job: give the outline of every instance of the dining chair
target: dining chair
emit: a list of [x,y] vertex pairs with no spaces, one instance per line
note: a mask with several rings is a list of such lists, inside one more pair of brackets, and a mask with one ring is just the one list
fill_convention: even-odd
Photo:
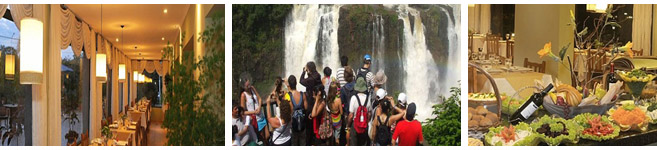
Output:
[[526,59],[525,57],[524,62],[524,67],[533,69],[534,72],[545,73],[546,63],[546,61],[542,61],[542,63],[538,63],[530,62],[527,57]]
[[470,67],[469,65],[468,70],[468,93],[475,93],[479,92],[477,87],[476,86],[478,85],[477,76],[477,71],[474,67]]
[[501,38],[500,36],[493,34],[489,34],[486,34],[485,41],[487,53],[488,57],[493,56],[499,56],[499,42]]
[[510,58],[512,63],[513,61],[513,55],[515,42],[507,39],[506,44],[506,56],[504,57],[509,58]]
[[88,133],[89,135],[88,131],[85,131],[82,135],[81,133],[81,137],[80,135],[81,138],[80,143],[79,141],[78,146],[88,146],[89,144],[89,137]]
[[470,33],[469,35],[468,33],[468,49],[471,53],[474,49],[473,48],[474,38],[474,34]]
[[644,49],[639,49],[641,50],[631,50],[634,52],[634,56],[643,56],[643,53]]

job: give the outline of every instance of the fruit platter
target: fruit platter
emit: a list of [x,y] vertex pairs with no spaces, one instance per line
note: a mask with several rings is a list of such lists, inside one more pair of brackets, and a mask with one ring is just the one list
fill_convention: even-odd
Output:
[[512,125],[502,126],[490,128],[488,133],[486,133],[485,137],[485,141],[487,145],[501,146],[533,146],[539,144],[537,139],[538,134],[532,131],[532,129],[529,124],[523,122],[516,125]]

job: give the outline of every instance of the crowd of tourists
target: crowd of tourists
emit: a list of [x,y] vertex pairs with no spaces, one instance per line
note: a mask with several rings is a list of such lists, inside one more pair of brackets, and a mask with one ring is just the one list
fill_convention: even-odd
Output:
[[[387,78],[382,69],[375,73],[369,69],[373,60],[370,55],[364,55],[362,67],[355,70],[348,65],[348,57],[344,56],[340,58],[342,68],[337,68],[336,75],[332,74],[332,68],[324,67],[321,75],[314,62],[308,62],[304,67],[300,76],[290,75],[285,79],[281,76],[275,79],[273,90],[267,95],[261,96],[253,85],[252,80],[248,73],[241,73],[240,78],[239,104],[233,104],[232,113],[232,134],[233,146],[352,146],[414,146],[423,144],[423,139],[421,123],[414,119],[417,106],[413,103],[408,103],[406,94],[400,93],[396,100],[384,90]],[[301,86],[305,87],[305,91],[296,90]]]

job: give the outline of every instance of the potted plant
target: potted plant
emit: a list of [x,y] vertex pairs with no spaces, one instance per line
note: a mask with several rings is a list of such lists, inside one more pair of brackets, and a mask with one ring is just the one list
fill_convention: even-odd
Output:
[[65,116],[64,121],[68,121],[69,125],[69,130],[65,137],[67,139],[67,143],[68,145],[72,144],[76,142],[78,137],[78,133],[77,132],[73,130],[74,125],[81,120],[78,119],[77,113],[73,112],[72,113],[68,113],[66,117]]

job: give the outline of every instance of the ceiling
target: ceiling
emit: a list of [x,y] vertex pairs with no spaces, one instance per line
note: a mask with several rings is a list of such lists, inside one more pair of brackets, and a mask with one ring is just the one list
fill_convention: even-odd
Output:
[[[176,41],[178,34],[178,27],[182,24],[190,4],[102,4],[102,35],[125,53],[130,59],[138,59],[157,60],[161,59],[162,51],[168,41]],[[97,32],[101,32],[101,4],[67,4],[68,8],[76,14],[81,19],[87,23]],[[121,25],[125,25],[123,32],[123,38],[121,38]],[[166,8],[167,13],[163,13]],[[118,37],[119,42],[115,41]]]

